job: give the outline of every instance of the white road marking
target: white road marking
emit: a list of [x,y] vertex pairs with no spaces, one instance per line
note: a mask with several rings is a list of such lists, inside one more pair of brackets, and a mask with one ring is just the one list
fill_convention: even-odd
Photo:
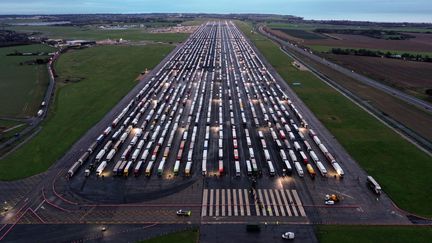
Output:
[[285,190],[288,196],[289,201],[289,205],[290,204],[293,211],[294,216],[298,216],[297,210],[294,204],[294,202],[288,189]]
[[293,195],[297,205],[300,212],[301,216],[305,217],[306,215],[306,214],[303,207],[297,192],[296,190],[292,190]]
[[[261,189],[258,189],[259,201],[261,202],[261,206],[262,205],[265,207],[264,202],[261,191]],[[262,208],[263,209],[262,212],[263,216],[266,216],[267,214],[265,208]]]
[[246,212],[247,216],[251,216],[250,205],[249,201],[249,197],[248,190],[246,189],[244,189],[244,196],[245,200]]
[[271,206],[271,203],[269,199],[267,189],[265,189],[263,190],[266,201],[265,207],[264,209],[268,211],[269,216],[273,216],[273,209],[272,211],[270,204]]
[[231,190],[229,189],[227,189],[227,193],[228,207],[228,216],[232,216],[232,210],[231,203],[232,205],[231,198]]
[[233,200],[234,212],[234,216],[238,216],[238,211],[237,204],[238,206],[237,199],[237,194],[236,189],[233,189]]
[[238,195],[239,199],[240,213],[241,216],[244,216],[244,210],[243,197],[242,190],[240,189],[238,189],[239,193]]
[[222,207],[221,211],[222,210],[221,212],[222,216],[225,216],[225,189],[222,189],[221,191],[222,195],[221,193],[221,201],[222,199],[221,203]]
[[204,189],[203,194],[202,209],[202,216],[206,216],[207,214],[207,203],[208,189]]
[[289,205],[284,192],[283,190],[280,190],[281,196],[282,194],[282,199],[285,206],[285,209],[288,215],[288,216],[292,216],[291,209],[290,211]]
[[213,216],[213,189],[210,189],[210,196],[209,211],[209,216]]
[[216,189],[215,192],[216,193],[215,198],[215,216],[219,216],[219,189]]

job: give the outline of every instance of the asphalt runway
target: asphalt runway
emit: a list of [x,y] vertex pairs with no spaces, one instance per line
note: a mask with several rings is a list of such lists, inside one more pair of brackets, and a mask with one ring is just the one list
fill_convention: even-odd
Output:
[[[263,225],[362,224],[410,224],[404,213],[397,209],[385,194],[377,197],[366,186],[366,174],[325,128],[231,21],[218,21],[203,24],[155,68],[97,124],[91,129],[54,165],[50,168],[41,182],[34,185],[34,190],[28,194],[3,218],[0,239],[10,239],[8,235],[26,224],[70,224],[89,225],[115,224],[122,225],[133,224],[200,225],[224,224],[240,226],[254,221]],[[343,199],[335,205],[324,205],[324,195],[337,193]],[[191,217],[180,217],[175,214],[178,209],[191,210]],[[316,242],[310,230],[303,237]],[[265,235],[281,233],[269,230]]]

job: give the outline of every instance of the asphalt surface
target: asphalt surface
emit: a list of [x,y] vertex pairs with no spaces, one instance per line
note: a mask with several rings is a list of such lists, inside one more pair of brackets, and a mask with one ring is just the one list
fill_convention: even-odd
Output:
[[[263,225],[358,224],[410,224],[405,214],[397,210],[385,194],[377,197],[365,185],[366,174],[300,100],[284,81],[249,42],[231,21],[205,23],[183,44],[179,46],[154,69],[97,124],[74,145],[69,152],[46,172],[43,180],[39,183],[3,217],[0,229],[0,239],[13,240],[13,236],[22,224],[79,224],[91,231],[92,225],[123,224],[209,225],[217,224],[239,237],[249,237],[231,229],[253,222]],[[343,169],[344,177],[333,168],[335,162],[328,159],[313,138],[312,130]],[[279,238],[282,231],[290,227],[264,227],[261,240]],[[114,175],[116,161],[131,161],[133,170]],[[76,171],[71,167],[100,136],[91,154]],[[314,242],[312,227],[299,225],[299,238]],[[324,195],[337,193],[343,199],[335,205],[324,205]],[[120,138],[112,136],[121,129],[125,139],[117,147],[112,158],[106,157]],[[92,163],[98,168],[105,160],[108,165],[98,174],[93,169],[87,177],[84,172]],[[327,172],[321,174],[308,149],[314,151]],[[177,209],[191,210],[191,217],[176,216]],[[203,242],[217,242],[220,238],[211,238],[204,229]],[[142,132],[135,144],[131,143],[140,128]],[[98,160],[96,157],[105,146],[108,150]],[[306,164],[310,165],[315,173],[307,173]],[[177,174],[173,168],[177,160],[180,166]],[[136,148],[138,155],[136,161],[131,157]],[[307,163],[302,160],[300,150],[306,155]],[[129,145],[131,153],[122,158]],[[142,160],[142,164],[134,175],[136,165]],[[192,165],[190,171],[185,170],[187,162]],[[296,161],[303,172],[303,176],[296,168]],[[137,147],[142,139],[142,148]],[[300,146],[295,150],[295,141]],[[124,132],[131,126],[130,132]],[[307,123],[307,128],[301,126]]]

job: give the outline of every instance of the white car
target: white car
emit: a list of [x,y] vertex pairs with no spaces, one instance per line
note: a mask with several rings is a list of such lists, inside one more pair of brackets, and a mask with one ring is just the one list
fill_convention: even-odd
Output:
[[326,200],[325,203],[327,205],[333,205],[336,203],[332,200]]
[[287,240],[291,240],[295,238],[295,234],[292,232],[284,232],[286,233],[282,234],[282,238]]

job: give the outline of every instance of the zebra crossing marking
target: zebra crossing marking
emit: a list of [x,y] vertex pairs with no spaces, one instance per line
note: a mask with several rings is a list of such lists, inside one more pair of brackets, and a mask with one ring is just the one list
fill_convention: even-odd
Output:
[[209,212],[209,216],[213,216],[213,189],[210,189],[210,205]]
[[242,190],[244,191],[244,195],[246,208],[246,212],[247,216],[251,216],[251,213],[249,205],[250,205],[249,203],[249,199],[248,190],[246,189]]
[[276,194],[277,203],[280,208],[280,213],[283,215],[281,216],[286,216],[286,214],[284,210],[282,202],[280,198],[279,190],[274,190],[275,196]]
[[[299,217],[306,217],[306,213],[297,191],[296,190],[280,189],[257,189],[255,192],[255,202],[250,203],[251,192],[247,189],[204,189],[203,192],[202,208],[201,213],[202,217],[237,216],[252,216]],[[253,212],[251,207],[254,207],[255,211]]]
[[228,203],[228,216],[232,216],[231,200],[231,193],[230,189],[227,189]]
[[265,207],[264,202],[261,191],[261,189],[258,189],[259,200],[261,204],[261,208],[263,209],[262,212],[263,216],[267,216],[266,211],[264,208]]
[[236,216],[238,216],[238,211],[237,202],[237,198],[236,189],[233,189],[233,198],[234,214]]
[[216,189],[215,192],[216,193],[215,198],[216,200],[215,205],[215,216],[219,216],[219,189]]
[[222,216],[225,216],[225,189],[222,189],[221,191],[222,193],[221,197],[222,203],[221,201],[222,209]]
[[280,191],[282,196],[282,197],[285,207],[286,212],[287,210],[288,216],[292,216],[291,210],[290,210],[288,202],[286,198],[285,193],[282,192],[284,191]]
[[244,207],[243,201],[242,190],[240,189],[238,189],[239,195],[238,193],[239,198],[240,214],[242,216],[244,216],[244,209],[243,205]]
[[202,216],[206,216],[207,212],[207,203],[208,189],[204,189],[203,194],[202,208],[202,212],[201,214]]
[[294,204],[294,202],[289,191],[290,190],[286,190],[286,192],[288,196],[289,201],[289,205],[290,205],[293,212],[294,216],[298,216],[298,214]]
[[296,202],[297,206],[299,209],[301,216],[306,216],[306,214],[303,207],[298,195],[297,191],[293,190],[292,191],[293,195]]
[[[273,204],[274,208],[274,212],[275,216],[279,216],[279,212],[277,203]],[[276,202],[275,199],[273,192],[273,191],[271,188],[269,191],[268,189],[270,197],[272,202]]]
[[266,190],[262,191],[264,192],[264,196],[266,201],[265,208],[266,211],[267,209],[267,213],[270,215],[268,216],[273,216],[273,210],[271,208],[271,203],[268,196],[268,191]]

